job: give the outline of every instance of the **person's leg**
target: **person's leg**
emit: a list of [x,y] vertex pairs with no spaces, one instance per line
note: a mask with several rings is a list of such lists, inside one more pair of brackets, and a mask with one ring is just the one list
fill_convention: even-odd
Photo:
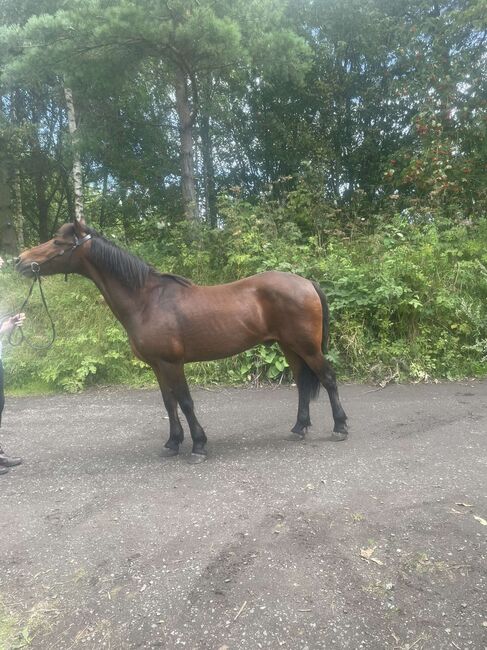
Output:
[[[1,423],[1,418],[4,406],[5,399],[4,399],[3,376],[3,366],[0,359],[0,425]],[[9,471],[7,467],[2,467],[0,464],[0,475],[7,473]],[[3,451],[0,444],[0,455],[3,454]]]
[[[13,467],[22,463],[22,459],[18,457],[8,457],[5,453],[0,444],[0,474],[3,474],[7,472],[9,467]],[[0,359],[0,425],[5,402],[4,391],[4,374],[3,365]]]
[[[0,358],[0,427],[1,425],[2,415],[5,403],[4,388],[4,373],[3,364]],[[0,454],[1,452],[1,446],[0,448]]]

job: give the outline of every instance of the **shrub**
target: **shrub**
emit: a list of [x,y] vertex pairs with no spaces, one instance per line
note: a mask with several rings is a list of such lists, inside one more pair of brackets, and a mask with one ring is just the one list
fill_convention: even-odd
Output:
[[[295,272],[319,282],[328,293],[332,317],[332,343],[329,355],[343,379],[374,380],[392,376],[413,380],[487,375],[487,222],[457,224],[410,214],[368,221],[383,224],[371,230],[338,228],[329,222],[320,235],[302,231],[291,210],[294,204],[276,204],[265,201],[255,204],[227,198],[221,203],[222,225],[217,229],[189,227],[185,224],[153,229],[153,237],[132,247],[135,252],[159,268],[188,276],[200,283],[224,282],[271,269]],[[51,390],[75,391],[91,385],[121,383],[138,386],[155,383],[151,372],[132,356],[126,335],[91,282],[72,275],[66,285],[60,276],[44,279],[45,292],[57,327],[57,338],[51,350],[35,351],[24,345],[12,351],[6,346],[7,385],[11,389],[33,386]],[[235,383],[290,380],[289,370],[279,347],[260,346],[231,359],[187,366],[188,378],[195,383]],[[0,275],[0,291],[4,298],[1,312],[14,311],[27,292],[28,282],[11,272]],[[48,325],[37,296],[29,306],[25,333],[32,336],[47,332]]]

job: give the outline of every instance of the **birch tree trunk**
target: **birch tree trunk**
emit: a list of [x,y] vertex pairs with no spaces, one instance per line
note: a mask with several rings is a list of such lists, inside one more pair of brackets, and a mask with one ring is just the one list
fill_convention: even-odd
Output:
[[108,172],[105,168],[103,176],[103,184],[102,191],[100,212],[99,219],[100,229],[103,234],[105,224],[106,208],[106,200],[108,188]]
[[[16,153],[11,173],[12,199],[12,213],[13,223],[16,235],[19,252],[23,250],[25,246],[24,239],[24,222],[21,187],[21,176],[19,166],[17,162],[21,148],[20,137],[16,136]],[[17,129],[21,120],[20,113],[21,100],[19,91],[17,90],[12,93],[11,100],[11,121]]]
[[69,87],[64,87],[64,92],[67,110],[69,133],[70,131],[73,153],[73,163],[72,170],[74,193],[74,211],[76,220],[81,221],[84,215],[83,204],[83,179],[81,161],[79,150],[79,141],[77,131],[77,125],[75,108],[72,91]]
[[198,210],[194,170],[193,127],[190,101],[186,74],[178,68],[176,75],[175,93],[176,95],[176,108],[179,120],[180,148],[180,159],[182,182],[182,193],[184,214],[187,220],[195,222],[198,218]]

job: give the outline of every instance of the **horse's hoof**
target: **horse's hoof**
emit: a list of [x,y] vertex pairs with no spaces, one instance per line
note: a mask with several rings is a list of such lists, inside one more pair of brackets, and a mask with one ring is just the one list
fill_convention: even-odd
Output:
[[293,432],[285,436],[285,440],[295,442],[305,441],[305,433],[299,433]]
[[171,458],[176,456],[179,455],[179,450],[170,448],[163,448],[162,453],[162,457],[165,458]]
[[207,459],[207,455],[205,454],[196,453],[192,453],[188,460],[188,463],[194,465],[202,463],[206,461]]
[[348,433],[344,432],[338,432],[334,431],[332,434],[332,440],[335,441],[343,441],[347,439],[348,437]]

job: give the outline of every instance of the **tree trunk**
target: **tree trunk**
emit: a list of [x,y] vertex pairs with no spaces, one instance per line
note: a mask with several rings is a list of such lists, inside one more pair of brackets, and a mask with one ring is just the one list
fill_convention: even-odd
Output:
[[77,126],[76,115],[72,92],[70,88],[64,86],[64,92],[66,103],[68,119],[68,125],[71,138],[73,153],[73,162],[72,171],[74,191],[74,211],[76,220],[83,220],[83,179],[81,161],[79,150],[79,140],[77,130]]
[[[12,205],[12,217],[19,251],[23,250],[25,246],[24,239],[24,223],[22,199],[21,184],[21,177],[19,165],[16,163],[20,158],[21,145],[20,136],[16,133],[15,140],[15,153],[13,157],[15,160],[11,169]],[[11,122],[17,130],[21,122],[21,97],[19,91],[17,90],[11,94]]]
[[182,70],[178,69],[176,77],[175,89],[176,99],[176,108],[179,120],[180,148],[180,159],[182,183],[182,194],[184,214],[186,219],[192,222],[198,220],[198,209],[194,169],[193,128],[187,76]]
[[201,116],[201,126],[200,130],[201,136],[201,143],[203,167],[206,219],[210,226],[214,228],[217,224],[217,196],[215,184],[215,177],[212,146],[210,124],[210,120],[208,115],[205,114]]
[[8,174],[7,157],[0,151],[0,251],[9,254],[14,254],[17,250],[17,245],[15,229],[13,224],[12,211],[12,201],[11,190],[8,181]]
[[0,140],[0,249],[9,254],[18,254],[24,247],[22,205],[20,187],[20,173],[16,162],[19,158],[20,153],[19,138],[16,129],[18,125],[17,116],[18,93],[14,90],[10,97],[10,119],[14,129],[8,142]]
[[12,215],[14,228],[16,233],[16,237],[18,245],[18,250],[21,251],[25,248],[23,228],[24,220],[22,207],[21,178],[19,169],[16,165],[12,173],[12,183],[13,197],[12,208],[13,206]]
[[108,188],[108,172],[105,168],[103,178],[103,183],[101,199],[101,205],[100,209],[99,222],[100,230],[103,234],[104,231],[106,214],[106,199]]
[[[49,210],[50,204],[48,200],[48,184],[49,168],[48,161],[42,150],[38,131],[35,129],[30,137],[29,136],[31,153],[28,162],[28,168],[27,173],[31,176],[34,187],[34,199],[36,210],[36,223],[39,241],[44,242],[50,238],[49,225]],[[33,114],[33,120],[35,123],[38,119],[37,114]]]
[[44,173],[44,169],[41,162],[42,154],[39,152],[37,159],[39,163],[36,168],[34,177],[35,197],[37,210],[39,242],[45,242],[50,238],[49,225],[49,206],[47,196],[46,177]]

